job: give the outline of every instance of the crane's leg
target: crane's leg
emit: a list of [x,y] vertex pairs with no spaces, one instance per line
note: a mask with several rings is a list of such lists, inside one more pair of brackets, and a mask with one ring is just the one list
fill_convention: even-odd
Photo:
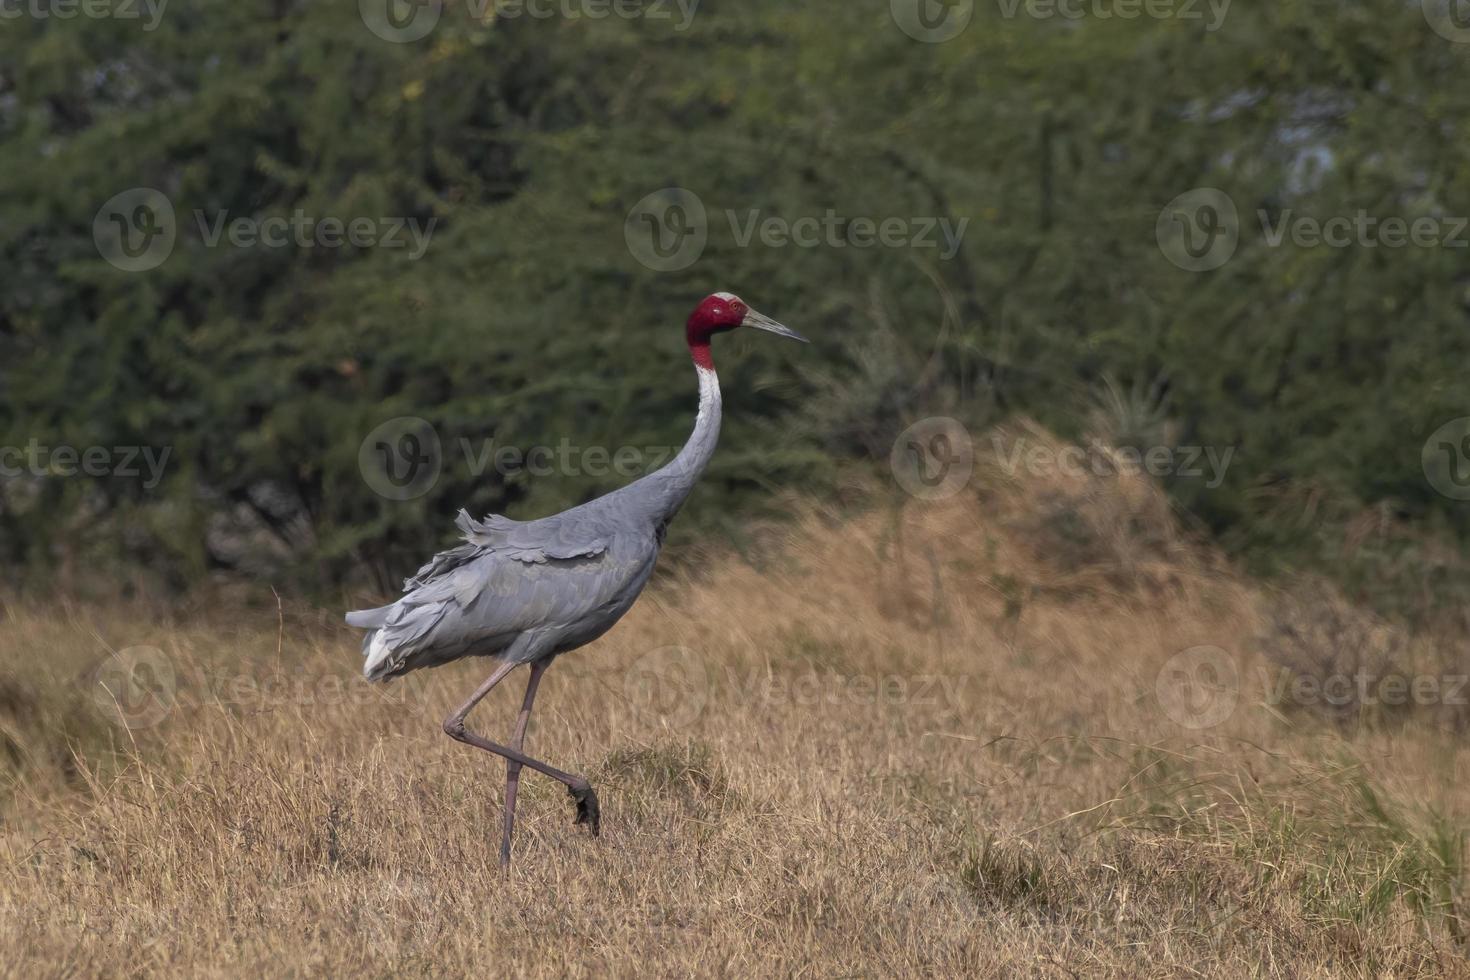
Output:
[[[501,866],[508,866],[510,862],[517,792],[522,764],[507,759],[507,780],[505,800],[503,837],[501,852]],[[523,750],[530,714],[540,680],[549,661],[534,661],[530,666],[530,673],[520,712],[511,742],[511,748],[519,752]]]
[[[592,835],[597,836],[600,830],[600,810],[596,796],[586,779],[563,771],[525,755],[520,749],[501,745],[468,730],[465,726],[465,719],[470,710],[518,665],[511,663],[502,663],[471,697],[443,722],[443,730],[452,738],[500,756],[511,763],[538,771],[565,785],[577,806],[576,824],[587,824]],[[529,715],[531,690],[522,710],[525,717]],[[507,830],[511,821],[507,815]],[[539,678],[533,678],[533,682],[539,683]]]

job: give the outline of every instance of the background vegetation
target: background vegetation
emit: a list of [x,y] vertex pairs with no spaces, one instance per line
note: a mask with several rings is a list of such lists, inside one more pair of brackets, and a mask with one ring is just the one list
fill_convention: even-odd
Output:
[[[177,588],[219,569],[301,586],[390,582],[444,538],[454,508],[536,515],[611,488],[622,476],[473,473],[453,451],[434,490],[409,503],[382,499],[361,476],[357,450],[376,424],[406,414],[432,421],[445,444],[655,446],[682,442],[694,406],[678,329],[695,299],[729,288],[817,339],[811,351],[737,340],[721,351],[731,422],[715,470],[674,540],[735,528],[780,486],[827,492],[847,466],[881,462],[905,424],[932,413],[956,415],[973,428],[1024,413],[1065,434],[1097,433],[1119,444],[1235,447],[1225,483],[1171,480],[1175,501],[1234,552],[1265,568],[1328,567],[1378,596],[1420,597],[1440,587],[1468,513],[1425,481],[1419,455],[1428,433],[1466,411],[1460,379],[1470,358],[1470,287],[1463,249],[1269,246],[1255,215],[1460,215],[1468,213],[1466,47],[1434,32],[1419,5],[1389,0],[1232,4],[1214,31],[1209,18],[1034,17],[982,2],[966,30],[944,44],[919,43],[898,29],[887,3],[704,0],[684,30],[681,18],[510,17],[452,2],[424,40],[390,44],[368,30],[355,4],[194,2],[167,7],[158,19],[18,17],[0,32],[0,444],[171,447],[165,480],[149,490],[136,478],[9,477],[0,496],[0,551],[33,582],[147,570]],[[947,261],[934,249],[741,246],[723,215],[838,216],[969,219],[960,252]],[[424,256],[386,248],[206,247],[193,216],[310,216],[435,219]],[[710,213],[709,247],[688,269],[661,273],[639,263],[624,240],[625,218],[644,195],[676,184],[697,193]],[[160,189],[178,211],[179,241],[161,267],[127,273],[102,260],[91,229],[99,207],[134,186]],[[1224,189],[1241,211],[1240,248],[1221,269],[1189,273],[1163,255],[1154,226],[1171,199],[1201,185]]]

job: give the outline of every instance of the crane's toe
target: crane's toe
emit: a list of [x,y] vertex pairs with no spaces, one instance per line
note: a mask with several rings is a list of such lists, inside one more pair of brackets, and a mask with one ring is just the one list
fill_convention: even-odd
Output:
[[574,825],[587,824],[592,836],[597,837],[600,832],[600,811],[597,797],[590,784],[584,783],[580,786],[569,787],[569,793],[575,802],[577,810]]

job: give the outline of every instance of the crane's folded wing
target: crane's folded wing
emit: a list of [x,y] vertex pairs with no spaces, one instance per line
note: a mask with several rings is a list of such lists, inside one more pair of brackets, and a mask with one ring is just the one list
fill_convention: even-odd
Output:
[[479,522],[461,510],[457,523],[466,542],[436,555],[404,583],[404,596],[388,606],[348,613],[348,624],[374,631],[363,638],[369,677],[400,671],[416,652],[434,650],[447,659],[473,648],[492,650],[526,630],[573,624],[620,593],[622,583],[634,573],[624,562],[609,562],[608,550],[614,537],[611,527],[601,527],[593,516],[570,513],[524,523],[493,514]]
[[562,514],[528,522],[515,521],[493,513],[479,522],[462,509],[455,520],[466,543],[436,555],[403,584],[405,593],[421,588],[485,555],[495,553],[521,562],[540,564],[553,560],[595,557],[607,550],[611,534],[591,519]]

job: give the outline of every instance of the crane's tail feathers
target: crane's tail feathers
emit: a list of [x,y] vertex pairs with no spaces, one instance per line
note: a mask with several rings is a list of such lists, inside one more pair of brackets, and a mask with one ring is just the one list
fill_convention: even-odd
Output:
[[363,637],[362,652],[365,659],[363,674],[369,680],[382,680],[395,669],[394,652],[386,628],[396,608],[396,603],[381,607],[348,612],[345,619],[349,626],[369,630]]
[[348,613],[347,620],[350,625],[367,630],[363,638],[364,674],[369,680],[380,680],[412,669],[410,662],[427,647],[433,646],[431,633],[455,603],[450,599],[416,604],[404,599],[385,607]]
[[365,659],[363,670],[364,677],[369,681],[384,680],[395,670],[398,664],[393,662],[394,652],[383,630],[373,630],[364,637],[363,652]]
[[391,605],[371,609],[347,612],[346,617],[346,622],[349,626],[368,629],[374,629],[385,625],[395,606]]

